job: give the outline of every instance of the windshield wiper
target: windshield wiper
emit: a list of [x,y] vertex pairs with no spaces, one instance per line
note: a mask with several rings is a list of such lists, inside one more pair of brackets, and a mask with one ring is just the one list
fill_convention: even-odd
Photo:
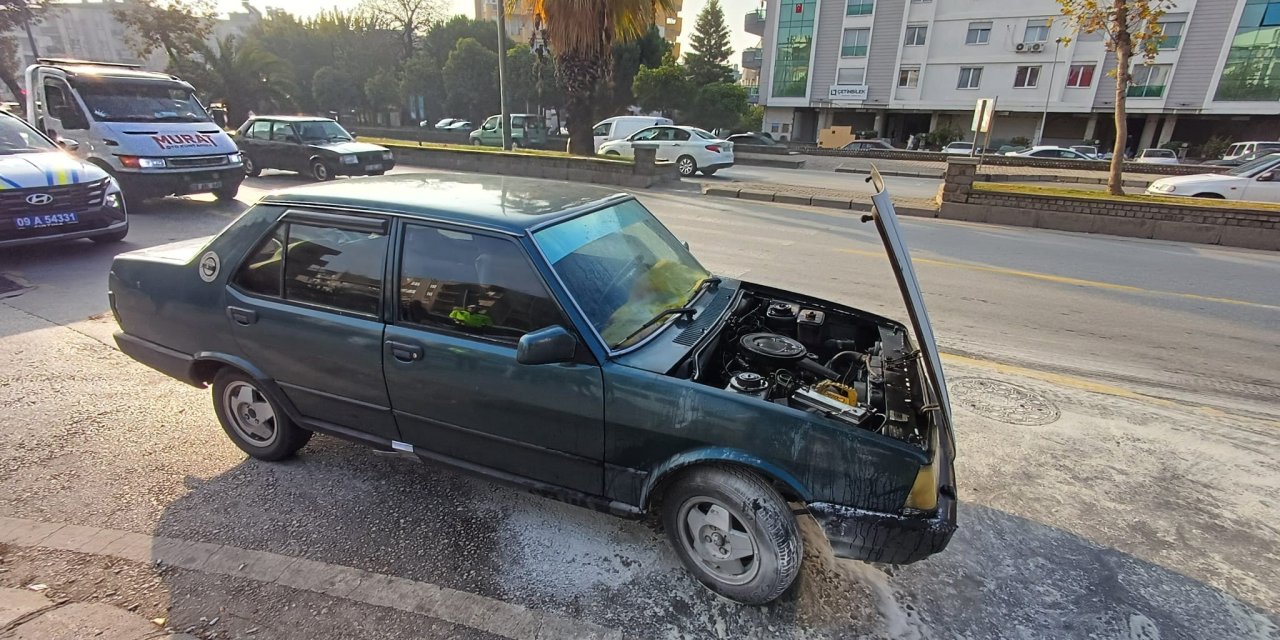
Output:
[[720,277],[714,276],[708,276],[700,281],[690,295],[686,303],[691,302],[707,287],[718,287],[722,280]]
[[697,309],[690,307],[678,307],[663,310],[659,312],[621,340],[610,346],[617,347],[626,343],[650,327],[667,317],[673,315],[683,315],[691,317],[697,313]]

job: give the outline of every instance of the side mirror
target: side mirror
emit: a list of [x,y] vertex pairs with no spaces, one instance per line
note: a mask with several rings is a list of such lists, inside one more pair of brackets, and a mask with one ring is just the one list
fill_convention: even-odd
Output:
[[80,146],[76,140],[62,138],[57,141],[60,147],[69,152],[74,152],[78,150]]
[[560,325],[554,325],[522,335],[518,342],[516,359],[519,364],[529,365],[550,364],[568,362],[572,360],[576,352],[577,342],[576,338]]

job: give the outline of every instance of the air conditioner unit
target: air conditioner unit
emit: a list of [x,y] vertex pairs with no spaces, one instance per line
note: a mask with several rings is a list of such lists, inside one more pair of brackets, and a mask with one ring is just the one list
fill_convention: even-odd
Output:
[[1018,43],[1015,48],[1017,52],[1025,52],[1027,47],[1027,43]]
[[1032,52],[1039,52],[1043,51],[1044,47],[1044,43],[1040,43],[1033,43],[1030,47]]

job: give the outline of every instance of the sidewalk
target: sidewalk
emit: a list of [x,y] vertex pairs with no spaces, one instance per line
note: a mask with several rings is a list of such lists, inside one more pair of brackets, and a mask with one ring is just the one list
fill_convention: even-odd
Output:
[[33,589],[0,588],[0,640],[61,640],[91,638],[103,640],[197,640],[194,636],[183,634],[171,634],[162,627],[137,615],[120,608],[100,603],[79,603],[67,601],[52,601]]

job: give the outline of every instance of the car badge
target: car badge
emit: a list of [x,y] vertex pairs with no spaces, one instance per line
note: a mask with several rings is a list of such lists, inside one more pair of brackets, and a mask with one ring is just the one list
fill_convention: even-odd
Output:
[[25,200],[28,204],[38,206],[47,205],[53,202],[54,197],[46,193],[37,193],[26,196]]

